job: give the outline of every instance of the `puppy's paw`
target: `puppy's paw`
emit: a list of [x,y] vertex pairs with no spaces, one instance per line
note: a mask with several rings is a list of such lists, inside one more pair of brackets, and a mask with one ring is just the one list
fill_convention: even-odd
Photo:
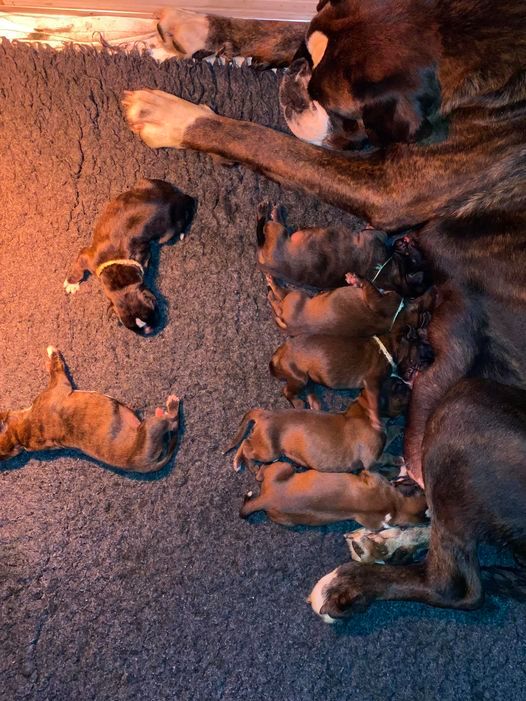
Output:
[[80,283],[71,283],[66,279],[65,278],[63,285],[66,294],[74,294],[78,291],[80,287]]
[[176,56],[190,58],[196,53],[205,51],[210,27],[210,22],[207,16],[176,8],[165,8],[160,14],[157,30],[164,49],[169,53]]
[[349,272],[345,274],[345,282],[351,287],[359,288],[363,287],[363,281],[356,274]]
[[178,415],[180,403],[180,398],[175,395],[169,395],[166,401],[166,412],[165,410],[166,415],[172,418],[176,418]]
[[58,350],[55,346],[51,345],[49,345],[46,349],[47,354],[50,359],[54,356],[58,356],[59,355],[59,351]]
[[157,90],[144,89],[131,92],[125,92],[122,102],[126,113],[126,117],[132,131],[138,134],[147,145],[153,148],[170,147],[182,149],[185,131],[201,117],[214,116],[213,111],[206,105],[197,105],[165,92]]

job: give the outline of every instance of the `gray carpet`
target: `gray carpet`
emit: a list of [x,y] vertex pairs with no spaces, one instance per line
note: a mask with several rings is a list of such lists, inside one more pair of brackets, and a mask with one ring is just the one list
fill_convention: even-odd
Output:
[[[524,699],[526,607],[493,599],[478,613],[454,613],[406,603],[380,604],[342,626],[327,627],[314,616],[304,600],[316,579],[347,558],[342,533],[350,526],[287,530],[260,518],[248,524],[236,516],[243,493],[253,485],[250,475],[234,475],[222,450],[244,412],[252,406],[286,406],[266,365],[280,339],[266,307],[264,283],[255,268],[255,206],[263,197],[283,201],[297,225],[354,220],[299,194],[287,192],[242,168],[222,169],[204,155],[146,148],[126,127],[119,102],[123,90],[145,86],[165,89],[195,101],[204,100],[224,114],[280,126],[275,74],[171,61],[160,66],[144,57],[71,50],[61,53],[5,44],[0,45],[0,322],[0,401],[4,408],[27,406],[45,383],[44,352],[50,342],[61,348],[78,387],[106,392],[149,414],[172,390],[184,397],[184,432],[175,465],[154,479],[131,479],[72,452],[21,457],[3,466],[0,476],[0,697],[2,701],[43,700],[300,700]],[[78,249],[90,239],[94,219],[108,198],[128,188],[141,176],[169,179],[198,200],[198,210],[187,239],[154,252],[152,277],[162,301],[165,326],[153,339],[138,338],[107,317],[105,300],[95,280],[89,279],[74,298],[65,298],[61,282]]]

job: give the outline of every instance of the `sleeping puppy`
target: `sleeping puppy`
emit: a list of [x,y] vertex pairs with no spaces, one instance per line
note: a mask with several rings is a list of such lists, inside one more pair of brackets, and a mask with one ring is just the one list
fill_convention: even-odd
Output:
[[66,374],[63,362],[57,349],[49,345],[47,367],[50,377],[48,387],[40,393],[29,408],[16,411],[0,412],[0,460],[5,460],[26,451],[66,448],[76,449],[113,467],[143,473],[158,471],[168,463],[176,449],[179,414],[179,399],[171,394],[166,401],[166,409],[157,408],[154,416],[142,421],[128,408],[117,400],[100,393],[74,390]]
[[[282,393],[295,408],[303,408],[304,402],[299,395],[311,383],[320,384],[333,389],[340,390],[367,387],[374,396],[380,397],[382,383],[390,374],[397,383],[407,386],[406,391],[397,387],[398,401],[403,394],[404,400],[398,408],[403,412],[409,397],[408,387],[412,382],[417,372],[432,364],[432,352],[429,345],[422,339],[416,329],[408,326],[399,317],[391,333],[369,338],[352,338],[341,336],[319,335],[300,335],[288,338],[273,354],[269,367],[272,375],[286,382]],[[314,392],[308,391],[307,402],[310,408],[319,409],[320,405]],[[396,411],[387,397],[386,412],[393,416]]]
[[425,522],[426,501],[422,489],[412,496],[406,496],[381,475],[364,470],[357,474],[320,473],[312,469],[298,473],[290,463],[276,462],[271,465],[260,467],[257,477],[261,484],[260,494],[255,497],[246,496],[239,516],[245,518],[258,511],[264,511],[271,520],[279,524],[288,526],[301,525],[322,525],[344,520],[352,519],[370,529],[378,529],[386,525],[411,525]]
[[378,269],[388,258],[387,234],[372,228],[354,232],[342,227],[332,227],[328,228],[312,227],[289,233],[285,225],[283,208],[264,202],[258,206],[257,237],[258,250],[257,255],[258,267],[265,273],[294,284],[303,285],[324,289],[339,287],[344,285],[346,272],[352,270],[362,277],[369,279],[373,277]]
[[352,273],[347,273],[345,279],[347,286],[321,293],[311,297],[303,291],[295,290],[290,292],[279,286],[271,276],[265,276],[269,287],[268,299],[278,326],[290,336],[302,334],[318,334],[353,337],[367,337],[386,333],[390,331],[403,307],[403,298],[394,291],[382,293],[370,282]]
[[[342,413],[333,413],[296,409],[272,411],[253,409],[245,414],[237,433],[225,454],[239,445],[233,464],[234,470],[239,471],[244,464],[254,472],[256,462],[269,463],[284,456],[300,465],[321,471],[336,472],[347,472],[372,465],[381,453],[386,440],[380,424],[376,398],[365,388],[356,400]],[[250,427],[250,435],[245,437]]]
[[194,199],[181,193],[166,181],[143,179],[132,189],[121,194],[107,204],[96,224],[92,244],[81,250],[64,283],[65,291],[70,294],[77,291],[86,271],[96,275],[101,281],[104,293],[111,303],[113,309],[125,327],[139,334],[147,334],[152,332],[157,322],[157,304],[155,296],[144,285],[144,269],[149,263],[151,242],[165,243],[177,235],[182,236],[192,217],[194,208]]

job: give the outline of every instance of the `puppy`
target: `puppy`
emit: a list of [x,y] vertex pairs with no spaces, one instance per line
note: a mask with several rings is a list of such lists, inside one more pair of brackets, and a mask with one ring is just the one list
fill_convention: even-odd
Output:
[[[399,413],[405,409],[409,396],[409,387],[417,372],[428,366],[432,359],[429,344],[422,340],[417,330],[407,325],[399,317],[391,333],[369,338],[352,338],[341,336],[319,335],[301,335],[290,337],[276,350],[269,364],[271,374],[286,382],[282,393],[293,406],[300,409],[305,405],[299,394],[312,382],[338,390],[368,387],[370,393],[378,398],[381,387],[390,373],[394,382],[389,383],[389,390],[396,388],[397,401],[386,401],[386,414],[396,416],[398,404]],[[311,409],[320,409],[319,403],[313,391],[307,393],[307,402]]]
[[425,520],[426,501],[422,490],[414,496],[405,496],[381,475],[364,470],[358,474],[319,473],[313,470],[298,473],[290,463],[277,462],[259,469],[258,478],[262,482],[259,497],[246,498],[239,515],[244,518],[257,511],[265,511],[271,520],[282,525],[323,525],[343,520],[352,519],[370,529],[378,529],[387,524],[398,525],[413,525]]
[[[290,234],[285,225],[282,208],[265,203],[261,203],[258,208],[257,237],[258,248],[257,255],[258,266],[265,273],[294,284],[303,285],[324,289],[339,287],[345,285],[345,272],[352,270],[362,277],[369,279],[375,275],[378,269],[388,259],[389,253],[386,234],[371,228],[356,232],[341,227],[319,228],[307,228]],[[388,276],[384,275],[386,285]]]
[[[234,470],[239,471],[243,463],[254,472],[256,462],[269,463],[284,456],[300,465],[321,471],[334,472],[347,472],[372,465],[381,453],[385,440],[379,420],[376,398],[365,388],[356,400],[342,413],[333,413],[296,409],[272,411],[253,409],[245,414],[237,433],[225,454],[239,445],[233,464]],[[250,435],[244,438],[250,426]]]
[[143,179],[132,189],[121,194],[107,204],[96,224],[92,244],[81,250],[64,283],[65,291],[70,294],[77,291],[86,271],[96,275],[101,281],[104,293],[111,303],[113,309],[125,327],[139,334],[147,334],[152,332],[157,323],[157,304],[154,294],[144,285],[144,269],[149,263],[151,242],[165,243],[177,235],[182,236],[192,217],[194,208],[194,199],[179,192],[170,184],[161,180]]
[[77,449],[90,456],[111,466],[125,470],[145,473],[158,471],[168,463],[176,448],[178,427],[179,399],[172,395],[167,398],[165,410],[158,408],[154,416],[142,421],[128,408],[116,400],[103,394],[74,390],[66,374],[63,362],[57,349],[49,345],[47,350],[48,358],[47,368],[50,376],[48,387],[40,393],[29,408],[16,411],[0,412],[0,460],[5,460],[25,451],[65,448]]
[[289,292],[278,285],[270,275],[266,276],[269,289],[268,297],[277,325],[289,335],[309,334],[354,337],[367,337],[387,333],[393,326],[403,306],[403,298],[395,292],[381,292],[370,282],[352,273],[347,273],[345,280],[348,286],[311,296],[299,290]]

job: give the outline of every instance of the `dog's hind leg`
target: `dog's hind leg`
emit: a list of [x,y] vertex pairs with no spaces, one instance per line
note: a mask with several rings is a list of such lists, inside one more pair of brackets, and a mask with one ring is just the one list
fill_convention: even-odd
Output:
[[46,367],[49,373],[49,379],[48,390],[65,389],[68,393],[72,391],[72,385],[66,373],[64,363],[58,349],[51,345],[47,347],[47,356]]

